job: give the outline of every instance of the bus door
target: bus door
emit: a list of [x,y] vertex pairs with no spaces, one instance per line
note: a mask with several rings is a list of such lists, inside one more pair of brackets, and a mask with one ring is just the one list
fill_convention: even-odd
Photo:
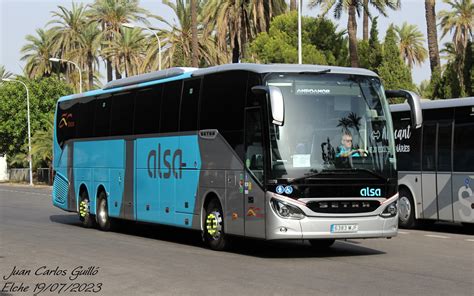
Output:
[[260,107],[251,107],[246,109],[245,114],[245,152],[244,163],[245,167],[244,174],[244,182],[243,186],[244,196],[245,235],[250,237],[265,238],[265,193],[263,189],[264,175],[264,160],[262,112]]
[[438,209],[437,205],[436,166],[436,136],[437,124],[434,122],[426,122],[423,126],[422,163],[422,195],[423,213],[422,218],[427,219],[437,219]]
[[437,168],[436,179],[437,195],[438,219],[442,220],[451,221],[453,220],[453,214],[452,185],[452,137],[453,125],[451,121],[441,121],[438,123],[437,134]]

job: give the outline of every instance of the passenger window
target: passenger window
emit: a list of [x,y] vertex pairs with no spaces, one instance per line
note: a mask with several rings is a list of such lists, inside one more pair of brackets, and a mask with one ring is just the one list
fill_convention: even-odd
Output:
[[110,108],[111,103],[110,96],[104,96],[96,100],[95,108],[94,131],[94,137],[104,137],[109,136],[110,132]]
[[157,85],[152,87],[145,89],[137,91],[135,98],[134,130],[134,134],[139,134],[158,133],[159,131],[161,97],[162,97],[162,85]]
[[440,123],[438,127],[438,166],[437,171],[451,171],[451,151],[452,129],[452,123]]
[[179,116],[179,104],[181,96],[182,85],[182,81],[180,80],[178,81],[169,82],[164,85],[163,102],[161,112],[161,117],[160,132],[163,133],[174,132],[178,132]]
[[422,163],[422,167],[423,171],[436,171],[435,164],[435,154],[436,132],[436,124],[432,123],[428,123],[423,126],[423,142]]
[[196,131],[198,123],[197,121],[199,97],[200,91],[201,79],[192,79],[184,82],[183,91],[180,108],[180,131]]
[[115,95],[112,97],[111,126],[111,136],[120,135],[127,135],[131,134],[133,129],[134,100],[134,93],[130,92]]

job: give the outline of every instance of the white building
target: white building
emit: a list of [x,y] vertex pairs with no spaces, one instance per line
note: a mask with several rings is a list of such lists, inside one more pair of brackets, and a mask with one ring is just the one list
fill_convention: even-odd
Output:
[[0,182],[2,181],[6,181],[8,180],[7,167],[6,155],[4,154],[0,154]]

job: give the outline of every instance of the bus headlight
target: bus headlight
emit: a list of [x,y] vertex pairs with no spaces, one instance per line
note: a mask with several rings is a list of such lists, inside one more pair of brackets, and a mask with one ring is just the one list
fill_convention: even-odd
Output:
[[388,218],[396,216],[398,210],[397,201],[394,202],[388,205],[380,215],[381,216],[385,218]]
[[302,210],[295,206],[289,204],[285,202],[272,198],[271,200],[271,204],[273,209],[277,214],[279,216],[283,218],[291,219],[295,219],[299,220],[304,218],[306,216],[305,215],[302,211]]

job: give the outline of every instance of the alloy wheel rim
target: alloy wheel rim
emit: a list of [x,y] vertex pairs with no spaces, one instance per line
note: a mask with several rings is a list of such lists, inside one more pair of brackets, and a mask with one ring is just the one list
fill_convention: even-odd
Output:
[[400,219],[404,222],[408,221],[409,218],[411,213],[411,207],[410,202],[407,197],[403,196],[402,196],[399,201],[399,215]]
[[206,218],[206,230],[209,235],[213,240],[217,240],[220,238],[222,229],[222,218],[220,213],[216,211],[212,211],[214,212],[209,213]]

